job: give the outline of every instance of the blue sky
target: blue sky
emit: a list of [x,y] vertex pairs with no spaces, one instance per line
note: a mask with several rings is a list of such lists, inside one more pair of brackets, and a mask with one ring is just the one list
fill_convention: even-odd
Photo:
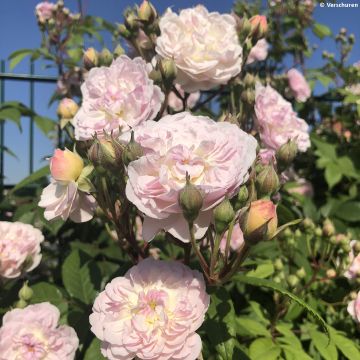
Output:
[[[39,0],[0,0],[0,59],[6,59],[13,51],[23,48],[37,48],[40,42],[40,34],[37,28],[34,9]],[[16,183],[28,174],[28,137],[29,125],[28,119],[22,119],[23,130],[21,134],[16,126],[10,123],[6,125],[6,145],[12,149],[17,155],[19,159],[15,159],[5,156],[5,173],[7,177],[5,183]],[[360,40],[360,5],[356,9],[336,8],[330,8],[317,6],[314,13],[316,21],[328,25],[335,34],[342,27],[346,27],[350,33],[354,33]],[[111,22],[122,22],[122,11],[128,6],[134,5],[134,1],[126,0],[83,0],[85,13],[102,17]],[[211,11],[230,12],[233,0],[223,0],[219,1],[213,0],[154,0],[153,2],[160,13],[170,6],[176,9],[189,7],[202,2]],[[56,119],[55,111],[56,106],[48,107],[49,94],[53,91],[55,85],[47,84],[35,84],[35,108],[38,113]],[[38,131],[35,131],[35,169],[45,165],[44,157],[52,153],[53,146],[49,140]],[[15,100],[28,104],[29,95],[28,90],[30,84],[17,82],[6,82],[6,101]],[[308,63],[308,67],[317,67],[321,62],[321,54],[324,49],[332,53],[336,51],[333,40],[327,39],[320,41],[309,32],[310,42],[318,44],[318,48],[313,57]],[[25,61],[14,69],[14,73],[29,73],[29,63]],[[360,42],[355,45],[355,48],[349,62],[352,63],[360,59]],[[78,0],[65,0],[65,5],[76,13]],[[48,69],[44,69],[43,64],[36,64],[36,74],[53,74]],[[349,0],[348,2],[360,3],[360,0]]]

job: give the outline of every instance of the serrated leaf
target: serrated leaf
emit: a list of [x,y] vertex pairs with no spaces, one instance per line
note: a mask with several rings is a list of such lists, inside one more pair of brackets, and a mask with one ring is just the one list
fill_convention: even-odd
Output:
[[236,333],[242,336],[260,336],[271,337],[271,334],[269,330],[260,322],[249,317],[242,316],[237,318],[236,319]]
[[340,168],[334,163],[330,163],[326,166],[325,171],[325,178],[328,184],[330,189],[334,186],[341,181],[342,177],[342,173]]
[[289,298],[297,303],[305,309],[308,313],[314,317],[314,318],[319,324],[330,340],[328,326],[321,316],[310,306],[297,296],[289,291],[283,288],[276,283],[272,281],[265,279],[254,278],[239,274],[238,274],[231,278],[235,281],[238,281],[249,285],[268,288],[276,291]]
[[324,359],[329,360],[337,360],[338,358],[337,350],[335,346],[332,342],[329,343],[327,338],[323,333],[319,332],[316,330],[311,330],[313,331],[309,331],[309,334],[313,343],[315,347]]
[[62,277],[64,285],[70,296],[75,298],[86,304],[92,303],[97,294],[97,290],[99,290],[101,279],[101,273],[95,262],[91,261],[91,258],[86,254],[78,250],[73,250],[65,260],[62,267]]
[[360,353],[359,349],[354,342],[349,339],[343,335],[343,334],[336,330],[331,328],[330,330],[331,332],[331,337],[336,346],[348,360],[359,360],[360,358]]
[[264,278],[268,277],[274,273],[274,267],[272,263],[262,263],[264,264],[259,264],[256,269],[252,270],[247,273],[248,276],[260,278]]

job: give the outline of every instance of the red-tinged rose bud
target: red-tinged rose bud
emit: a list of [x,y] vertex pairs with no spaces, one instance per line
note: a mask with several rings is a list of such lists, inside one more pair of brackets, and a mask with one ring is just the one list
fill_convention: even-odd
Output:
[[72,119],[76,114],[79,108],[79,107],[75,101],[70,98],[65,98],[61,100],[57,109],[57,113],[60,119]]
[[52,177],[56,180],[65,182],[76,181],[80,175],[84,167],[83,159],[77,154],[67,149],[64,150],[56,149],[54,154],[50,161],[50,169]]
[[96,67],[98,66],[99,58],[98,53],[94,48],[90,47],[84,52],[83,59],[83,65],[86,70],[90,70],[91,68]]
[[262,38],[266,35],[268,28],[268,26],[266,16],[260,15],[256,15],[251,18],[250,19],[249,21],[251,25],[251,32],[250,32],[252,36],[255,40],[258,40]]
[[191,225],[198,216],[203,204],[203,197],[201,193],[197,187],[190,182],[190,177],[188,174],[186,177],[186,184],[182,190],[180,190],[178,198],[178,202],[183,212],[184,217]]
[[[261,240],[261,238],[265,240],[271,238],[277,230],[278,219],[277,218],[276,207],[273,202],[269,200],[262,199],[251,202],[249,208],[245,214],[241,218],[241,227],[244,234],[244,239],[252,239],[256,242]],[[255,234],[260,239],[253,239]]]
[[143,1],[139,8],[138,9],[138,15],[139,19],[145,22],[150,23],[154,21],[157,16],[157,13],[154,7],[149,1],[145,0],[143,0]]

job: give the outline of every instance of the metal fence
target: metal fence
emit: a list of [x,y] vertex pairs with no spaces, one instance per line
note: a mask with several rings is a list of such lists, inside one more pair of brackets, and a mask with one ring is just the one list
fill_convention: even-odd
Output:
[[[5,60],[1,60],[0,65],[0,107],[5,101],[6,83],[10,81],[14,81],[27,82],[29,85],[29,102],[28,102],[31,112],[34,112],[35,90],[35,83],[57,83],[57,77],[47,76],[43,76],[34,74],[34,63],[30,61],[29,74],[15,74],[6,72],[6,64]],[[5,151],[5,120],[0,118],[0,199],[5,188],[4,181],[5,175],[4,171]],[[29,138],[28,171],[30,175],[34,169],[34,120],[32,115],[28,116],[30,122],[29,133]]]

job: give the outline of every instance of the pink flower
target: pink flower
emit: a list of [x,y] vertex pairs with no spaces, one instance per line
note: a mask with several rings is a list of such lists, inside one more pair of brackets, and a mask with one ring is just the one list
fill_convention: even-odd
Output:
[[37,4],[35,9],[35,13],[40,23],[44,23],[48,20],[51,19],[53,14],[52,13],[55,7],[55,5],[46,1],[42,2]]
[[22,273],[31,271],[38,266],[41,260],[41,249],[40,245],[44,238],[40,230],[37,229],[31,225],[18,222],[14,222],[0,221],[0,277],[9,278],[14,278],[19,277]]
[[286,190],[290,193],[294,193],[299,194],[303,196],[309,197],[313,197],[314,193],[314,191],[312,183],[307,180],[303,178],[299,178],[296,182],[296,184]]
[[77,140],[86,140],[91,139],[94,134],[101,136],[105,130],[108,134],[112,131],[117,132],[121,126],[122,131],[126,131],[135,126],[145,121],[154,119],[160,109],[164,96],[159,87],[154,85],[148,74],[152,69],[151,65],[146,63],[141,57],[131,59],[125,55],[121,55],[115,60],[110,67],[92,68],[88,74],[84,84],[81,87],[83,98],[83,102],[81,107],[74,118],[75,136]]
[[[183,103],[181,99],[172,91],[171,91],[168,97],[168,104],[172,109],[176,111],[180,111],[183,110]],[[192,94],[191,92],[187,98],[186,103],[187,108],[189,109],[193,108],[196,104],[200,97],[200,92],[198,91],[193,93]],[[185,93],[182,87],[178,84],[175,85],[175,86],[181,96],[184,97]]]
[[78,188],[78,184],[74,181],[68,182],[69,183],[58,182],[52,179],[50,184],[44,189],[41,195],[39,206],[45,208],[44,217],[48,220],[59,219],[66,220],[69,218],[73,221],[79,223],[91,220],[96,207],[96,202],[93,196],[87,193],[82,191]]
[[104,291],[96,298],[90,318],[91,330],[102,342],[101,350],[103,355],[111,360],[129,360],[135,358],[153,360],[163,360],[167,359],[180,360],[196,360],[201,350],[201,339],[195,331],[200,327],[204,320],[204,316],[209,306],[209,297],[206,292],[203,276],[197,270],[192,270],[184,265],[174,261],[166,262],[148,258],[132,268],[122,277],[115,278],[106,286]]
[[[145,215],[143,227],[143,236],[145,241],[150,241],[162,228],[184,242],[189,242],[188,226],[182,215],[182,211],[178,203],[178,193],[185,186],[187,172],[190,176],[192,181],[203,193],[203,207],[194,225],[196,238],[201,238],[205,233],[210,223],[213,208],[223,200],[226,196],[231,197],[236,194],[239,188],[248,178],[248,171],[256,156],[257,141],[235,125],[225,122],[215,122],[206,116],[194,116],[187,112],[183,112],[173,115],[167,115],[158,122],[146,122],[141,126],[134,129],[135,140],[141,144],[146,155],[128,165],[128,174],[129,178],[126,188],[126,194],[129,200]],[[129,140],[130,135],[126,134],[123,138]]]
[[356,299],[351,301],[348,305],[347,310],[348,312],[354,320],[358,323],[360,323],[360,292],[358,292]]
[[259,83],[256,85],[255,96],[255,111],[257,119],[256,123],[260,134],[260,138],[266,146],[271,149],[276,150],[290,139],[296,141],[299,151],[304,152],[310,147],[309,131],[309,127],[303,119],[298,118],[296,113],[293,111],[291,103],[287,101],[274,89],[269,84],[265,87]]
[[50,169],[52,177],[57,181],[67,182],[72,181],[76,181],[80,175],[84,167],[83,159],[77,154],[66,149],[63,151],[59,149],[56,149],[53,156],[50,160]]
[[[240,227],[239,223],[238,222],[233,228],[230,241],[230,248],[234,251],[236,251],[240,249],[244,243],[244,240],[243,233]],[[228,231],[226,231],[220,243],[220,250],[225,254],[225,250],[227,241]]]
[[23,309],[15,309],[6,313],[3,318],[3,324],[0,330],[0,360],[39,360],[43,359],[64,360],[73,360],[77,349],[79,345],[79,341],[77,335],[72,327],[65,325],[58,326],[60,315],[59,309],[47,302],[27,306]]
[[251,49],[247,59],[246,64],[250,64],[256,61],[262,61],[266,59],[267,58],[269,45],[267,41],[265,39],[262,39],[258,40],[254,47]]
[[300,102],[305,102],[311,95],[311,90],[306,80],[302,74],[296,69],[295,70],[294,68],[289,70],[287,74],[290,88],[294,94],[296,100]]
[[351,249],[349,253],[349,259],[350,265],[346,272],[344,274],[345,277],[351,280],[356,278],[360,276],[360,253],[356,254],[355,253],[355,248],[354,250],[355,245],[357,242],[357,240],[351,240],[350,245]]
[[161,18],[159,24],[161,33],[156,42],[156,52],[162,57],[174,60],[178,70],[177,82],[181,85],[186,92],[194,92],[198,90],[207,90],[226,83],[233,77],[240,73],[242,62],[242,48],[239,43],[236,27],[236,21],[231,15],[208,11],[204,6],[199,5],[195,7],[182,10],[178,15],[169,8]]
[[271,163],[273,163],[273,165],[276,161],[275,155],[275,151],[271,149],[265,148],[262,149],[261,148],[258,154],[259,160],[262,165],[268,165]]

